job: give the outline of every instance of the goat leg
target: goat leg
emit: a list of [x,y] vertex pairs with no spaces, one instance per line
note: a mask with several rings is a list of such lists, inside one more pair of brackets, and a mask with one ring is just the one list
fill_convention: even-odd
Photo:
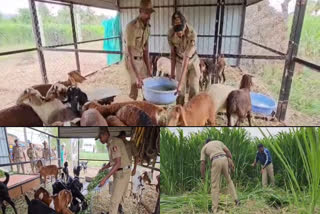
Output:
[[[11,205],[14,210],[15,214],[17,214],[17,212],[14,202],[9,198],[4,199]],[[3,212],[4,214],[6,213],[4,212]]]
[[251,123],[251,112],[248,112],[247,117],[250,128],[252,126]]
[[226,80],[225,76],[225,71],[224,73],[225,69],[225,68],[223,68],[222,73],[223,78],[223,82],[224,84]]
[[1,204],[2,212],[4,214],[6,213],[6,207],[3,203]]

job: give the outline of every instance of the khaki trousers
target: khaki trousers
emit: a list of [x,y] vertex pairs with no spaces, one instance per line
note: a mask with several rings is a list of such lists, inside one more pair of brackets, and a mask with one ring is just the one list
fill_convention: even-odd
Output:
[[227,182],[228,186],[229,192],[234,200],[237,200],[237,194],[232,180],[231,179],[229,172],[228,165],[228,161],[227,157],[221,157],[223,158],[219,158],[212,161],[211,174],[211,178],[212,188],[211,192],[212,196],[212,207],[213,213],[216,213],[218,208],[219,197],[220,187],[220,175],[222,174],[225,178]]
[[30,163],[33,174],[35,171],[36,163],[33,158],[30,158],[30,161],[32,163]]
[[126,169],[128,170],[119,171],[115,173],[113,179],[114,177],[113,184],[113,189],[111,199],[111,204],[109,212],[109,214],[117,214],[118,212],[118,208],[121,201],[124,197],[128,188],[128,186],[130,179],[131,170],[130,169]]
[[[129,97],[133,99],[133,100],[137,100],[138,96],[138,89],[136,83],[137,78],[130,63],[129,62],[128,56],[126,56],[125,59],[125,63],[126,69],[130,77],[130,81],[131,87]],[[134,64],[137,70],[137,71],[143,80],[145,78],[148,76],[147,72],[147,68],[143,59],[139,60],[134,60]]]
[[263,187],[267,187],[268,183],[268,177],[269,175],[271,185],[274,185],[275,180],[274,179],[274,173],[273,164],[271,163],[263,170],[262,177],[262,183]]
[[[23,164],[19,164],[15,166],[17,166],[17,172],[20,173],[20,166],[21,166],[23,174],[25,174],[24,164],[23,166]],[[16,158],[14,162],[16,163],[23,162],[24,162],[24,159],[22,158]]]
[[[181,84],[181,90],[180,94],[177,99],[177,104],[185,105],[184,104],[185,100],[184,102],[186,91],[186,87],[188,81],[189,85],[189,100],[193,99],[191,98],[193,97],[199,93],[199,89],[200,69],[200,60],[198,56],[194,56],[197,58],[191,60],[193,61],[189,63],[186,76]],[[182,73],[182,62],[178,61],[176,63],[176,73],[177,71],[176,80],[180,81]]]

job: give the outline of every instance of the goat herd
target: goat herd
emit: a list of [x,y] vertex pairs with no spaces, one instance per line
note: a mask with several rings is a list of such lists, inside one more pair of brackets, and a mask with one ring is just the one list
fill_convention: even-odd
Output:
[[[19,96],[16,106],[0,111],[0,125],[27,126],[130,126],[204,126],[206,125],[215,126],[217,112],[226,110],[228,122],[228,126],[238,125],[246,116],[251,126],[251,108],[250,89],[252,85],[252,76],[244,74],[241,81],[239,89],[223,84],[226,78],[224,72],[226,64],[223,56],[219,56],[216,64],[211,60],[207,59],[201,60],[200,66],[201,70],[200,87],[203,91],[195,96],[187,103],[183,106],[179,105],[167,107],[158,106],[144,101],[133,101],[118,103],[112,103],[114,97],[111,97],[104,102],[93,100],[89,101],[87,96],[77,85],[86,80],[78,72],[74,71],[69,73],[69,80],[52,84],[46,84],[38,85],[28,88]],[[163,57],[152,59],[153,68],[157,75],[167,76],[171,68],[170,59]],[[215,76],[222,83],[214,84],[209,84],[211,76]]]

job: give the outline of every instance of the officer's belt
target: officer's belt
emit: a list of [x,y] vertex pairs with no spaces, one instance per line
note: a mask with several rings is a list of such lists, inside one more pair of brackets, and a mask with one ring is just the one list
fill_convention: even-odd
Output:
[[[193,59],[194,56],[197,55],[197,52],[196,52],[189,58],[190,60]],[[176,55],[179,59],[183,60],[183,57],[179,56],[181,55],[176,54]]]
[[222,157],[226,157],[226,155],[224,154],[219,154],[221,155],[217,155],[211,158],[211,163],[214,159],[215,160]]
[[119,171],[129,169],[131,168],[131,166],[127,166],[123,168],[118,168],[117,171]]

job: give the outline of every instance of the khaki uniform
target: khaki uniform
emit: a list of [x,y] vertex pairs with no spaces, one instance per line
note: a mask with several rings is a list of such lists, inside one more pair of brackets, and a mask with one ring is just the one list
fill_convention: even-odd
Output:
[[[20,147],[15,146],[13,147],[14,163],[24,162],[25,161],[24,159],[23,152],[23,148],[19,146]],[[23,174],[25,174],[25,171],[24,166],[22,163],[21,166]],[[20,164],[18,164],[17,167],[17,172],[20,173]]]
[[[182,73],[182,62],[186,51],[189,52],[193,48],[195,48],[197,37],[196,33],[191,26],[187,24],[186,27],[185,34],[181,39],[176,35],[173,28],[170,29],[168,33],[168,40],[170,47],[175,49],[176,57],[176,81],[180,81]],[[180,94],[177,99],[177,104],[184,104],[184,100],[186,92],[186,83],[188,82],[190,87],[189,96],[189,100],[194,96],[199,93],[200,66],[200,60],[196,52],[192,52],[189,54],[189,58],[190,58],[186,76],[181,84],[181,90]]]
[[113,187],[111,199],[111,205],[109,211],[110,214],[117,214],[118,212],[118,208],[121,201],[125,195],[128,188],[128,183],[129,185],[131,170],[127,167],[131,166],[132,162],[132,157],[129,157],[126,146],[123,141],[119,138],[115,137],[111,137],[108,143],[108,147],[109,157],[111,165],[112,166],[115,164],[114,161],[115,158],[121,158],[121,163],[120,168],[123,168],[114,173],[113,178]]
[[[229,191],[233,199],[233,200],[237,200],[237,194],[232,180],[231,179],[229,172],[228,165],[228,160],[223,149],[227,147],[220,141],[211,141],[206,144],[202,149],[201,154],[201,161],[205,161],[205,156],[207,156],[212,160],[211,173],[211,178],[212,188],[211,192],[213,200],[212,201],[212,209],[214,213],[216,213],[218,208],[219,195],[220,189],[220,175],[223,174],[223,175],[226,179],[228,185]],[[222,156],[213,160],[211,159],[218,156]]]
[[267,187],[268,183],[268,175],[270,179],[272,185],[274,185],[275,182],[274,177],[274,173],[273,164],[271,163],[263,170],[262,177],[262,181],[263,187]]
[[32,171],[33,172],[35,172],[36,162],[35,164],[36,156],[36,152],[34,148],[28,148],[27,153],[27,155],[31,163],[30,163]]
[[48,147],[47,148],[43,148],[42,153],[42,157],[44,160],[44,165],[48,165],[47,164],[50,159],[50,151]]
[[134,60],[134,64],[138,72],[142,79],[146,78],[148,76],[147,67],[143,59],[143,52],[148,44],[150,33],[150,25],[145,26],[143,22],[138,18],[136,18],[127,25],[126,27],[124,39],[125,47],[125,63],[126,69],[130,75],[131,87],[129,97],[136,100],[138,96],[138,89],[136,85],[136,76],[131,65],[129,61],[129,56],[128,47],[131,47]]

